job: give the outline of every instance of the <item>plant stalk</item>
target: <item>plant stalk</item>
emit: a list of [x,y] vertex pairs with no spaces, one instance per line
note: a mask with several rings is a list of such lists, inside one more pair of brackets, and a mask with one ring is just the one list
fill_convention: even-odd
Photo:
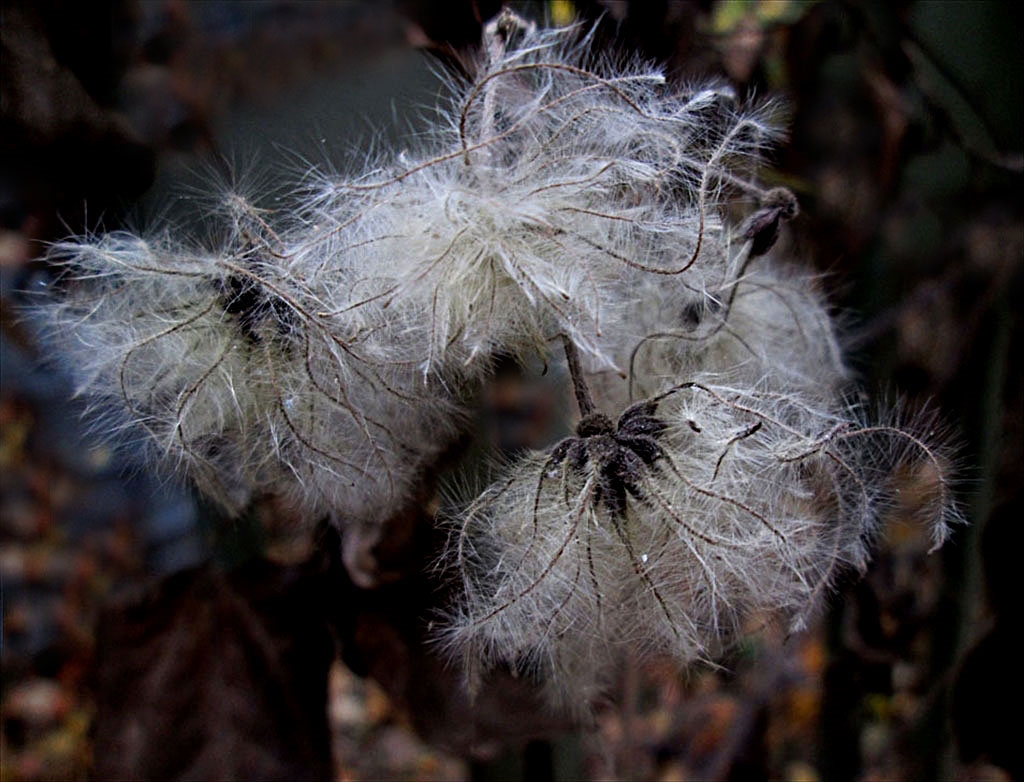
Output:
[[562,339],[574,392],[581,419],[593,414],[596,410],[591,392],[585,381],[579,358],[578,350],[574,342],[566,335],[562,335]]

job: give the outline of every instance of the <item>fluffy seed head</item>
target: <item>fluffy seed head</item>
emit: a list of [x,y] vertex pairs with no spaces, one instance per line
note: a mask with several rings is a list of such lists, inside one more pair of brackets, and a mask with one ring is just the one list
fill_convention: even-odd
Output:
[[[529,671],[545,681],[554,701],[581,709],[606,686],[622,654],[670,654],[681,664],[714,657],[754,620],[801,626],[844,569],[864,567],[881,519],[897,500],[893,475],[912,473],[938,546],[955,516],[944,459],[928,438],[896,425],[873,424],[845,402],[849,380],[826,307],[808,282],[768,257],[783,223],[798,214],[793,194],[753,183],[760,154],[778,134],[763,111],[741,108],[729,88],[713,84],[674,91],[655,68],[594,57],[579,30],[540,31],[505,12],[485,31],[484,55],[470,79],[450,82],[451,100],[419,145],[343,178],[321,177],[276,215],[262,212],[234,194],[223,199],[221,241],[201,250],[169,239],[118,234],[58,244],[51,256],[66,266],[66,292],[44,314],[86,394],[141,436],[154,456],[178,468],[233,514],[264,492],[283,496],[308,516],[372,524],[407,506],[420,479],[466,423],[465,409],[497,356],[546,356],[559,336],[564,340],[582,417],[574,437],[521,459],[458,516],[442,566],[454,572],[462,591],[444,623],[443,642],[466,662],[472,683],[498,663]],[[754,200],[752,215],[732,222],[725,207],[734,199]],[[617,420],[596,412],[587,382]]]
[[722,227],[717,208],[723,186],[738,183],[775,131],[756,113],[743,113],[729,89],[710,85],[683,92],[669,90],[660,72],[635,63],[624,68],[591,57],[575,31],[536,31],[514,20],[489,28],[485,58],[466,84],[453,84],[451,104],[425,146],[355,180],[328,183],[322,190],[316,221],[353,235],[345,243],[373,256],[373,282],[365,281],[363,302],[398,300],[424,314],[431,332],[427,369],[457,357],[468,363],[499,351],[516,355],[545,352],[547,340],[563,332],[600,364],[614,364],[599,340],[607,324],[617,324],[622,306],[617,285],[644,276],[683,278],[695,291],[705,288],[705,277],[720,274]]
[[936,546],[941,544],[955,515],[941,455],[907,430],[861,423],[855,410],[822,407],[798,393],[715,385],[712,377],[699,377],[626,409],[613,430],[584,429],[549,450],[525,456],[456,518],[446,561],[455,562],[462,596],[448,618],[442,641],[467,663],[471,685],[478,686],[488,668],[504,663],[538,678],[556,705],[584,711],[610,681],[622,656],[669,655],[681,665],[715,658],[756,620],[798,630],[820,606],[840,573],[867,567],[869,542],[900,493],[896,478],[902,468],[925,472],[934,477],[919,505],[927,512]]

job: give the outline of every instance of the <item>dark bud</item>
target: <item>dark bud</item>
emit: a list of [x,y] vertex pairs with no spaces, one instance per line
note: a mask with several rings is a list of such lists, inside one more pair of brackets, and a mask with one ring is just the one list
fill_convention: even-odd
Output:
[[779,235],[781,224],[795,218],[799,212],[798,201],[792,192],[786,188],[780,187],[767,191],[761,201],[761,208],[748,219],[743,230],[743,238],[752,241],[748,258],[766,254],[775,244]]
[[533,25],[507,8],[503,8],[499,14],[495,17],[485,29],[485,32],[491,35],[497,35],[506,47],[515,45],[524,35],[533,29]]
[[606,415],[596,412],[586,415],[581,419],[576,428],[576,432],[579,437],[589,437],[599,435],[610,435],[615,433],[615,426],[611,419]]

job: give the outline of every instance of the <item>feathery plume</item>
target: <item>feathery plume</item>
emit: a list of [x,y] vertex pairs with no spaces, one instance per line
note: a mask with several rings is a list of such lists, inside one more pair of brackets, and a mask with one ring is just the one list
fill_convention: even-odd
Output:
[[57,334],[76,336],[72,350],[82,392],[122,410],[162,460],[179,468],[233,514],[260,493],[284,494],[309,515],[386,516],[409,498],[408,487],[459,429],[459,409],[497,355],[545,354],[551,338],[563,332],[596,363],[624,372],[602,342],[603,322],[616,325],[626,318],[626,287],[644,277],[673,280],[699,294],[721,278],[723,227],[716,207],[723,187],[738,184],[774,131],[759,115],[740,111],[730,90],[715,85],[671,93],[659,72],[635,63],[621,68],[591,56],[579,31],[538,31],[507,11],[486,28],[484,58],[472,80],[452,86],[451,104],[419,152],[409,152],[345,182],[323,178],[291,207],[269,216],[229,193],[221,210],[223,240],[211,249],[188,248],[167,238],[142,239],[125,234],[62,243],[53,249],[75,279],[68,296],[47,315]]
[[352,181],[324,185],[319,215],[330,225],[349,226],[378,261],[372,268],[379,290],[362,301],[416,301],[430,323],[430,352],[424,370],[455,356],[467,363],[498,351],[518,356],[547,352],[547,340],[563,332],[600,364],[614,365],[599,343],[604,323],[618,323],[621,282],[641,276],[684,277],[691,289],[703,290],[705,275],[718,273],[722,225],[716,208],[722,187],[743,182],[743,174],[776,134],[759,114],[741,112],[730,89],[710,85],[680,93],[669,90],[661,73],[635,63],[622,68],[589,55],[587,38],[575,43],[578,30],[539,31],[506,11],[486,28],[484,59],[472,80],[457,89],[427,149]]
[[426,387],[413,379],[395,353],[409,345],[396,340],[393,327],[366,309],[342,315],[325,315],[320,291],[281,262],[290,251],[251,208],[243,207],[252,221],[259,221],[274,244],[257,239],[240,219],[219,251],[186,250],[166,240],[147,240],[119,232],[92,241],[59,243],[50,254],[65,266],[67,294],[46,306],[51,342],[72,361],[80,392],[92,400],[97,429],[139,431],[148,457],[180,470],[229,513],[239,513],[255,497],[268,493],[278,494],[315,519],[329,512],[359,518],[384,517],[402,507],[422,466],[451,440],[461,425],[461,406],[437,381]]
[[555,705],[585,711],[606,687],[623,655],[667,654],[681,665],[714,659],[754,621],[780,623],[790,630],[800,629],[820,605],[841,572],[867,567],[869,545],[882,519],[898,500],[897,471],[909,468],[927,474],[927,496],[921,503],[938,547],[956,518],[943,454],[903,428],[863,424],[851,408],[821,407],[800,393],[716,385],[712,377],[700,376],[626,408],[616,423],[601,413],[584,414],[574,435],[543,452],[526,455],[457,517],[445,560],[453,561],[463,589],[442,630],[441,640],[467,667],[471,688],[478,687],[486,670],[502,663],[539,678]]
[[[602,138],[616,139],[614,125],[632,124],[651,160],[669,162],[644,181],[613,169],[636,206],[621,222],[631,226],[613,254],[589,241],[571,248],[589,269],[609,268],[600,286],[609,294],[607,329],[593,331],[589,342],[564,326],[566,357],[581,416],[574,435],[544,451],[527,454],[451,520],[451,542],[440,567],[452,567],[461,594],[441,623],[438,641],[465,664],[471,689],[479,687],[488,669],[503,664],[538,678],[556,705],[584,712],[607,687],[623,655],[668,654],[681,665],[714,659],[754,622],[770,622],[798,630],[820,606],[841,572],[866,568],[872,539],[899,497],[898,478],[909,470],[920,477],[919,514],[930,526],[936,548],[958,518],[949,483],[946,454],[910,426],[874,424],[847,401],[852,386],[826,305],[811,283],[768,257],[783,224],[799,213],[795,197],[785,189],[764,190],[752,183],[758,150],[746,149],[744,174],[720,166],[732,139],[748,135],[753,119],[712,107],[695,125],[666,119],[686,117],[685,98],[618,93],[619,76],[629,82],[631,71],[603,73],[600,89],[614,83],[617,108],[594,109]],[[756,199],[756,210],[737,225],[725,219],[721,202],[730,190]],[[575,138],[603,161],[628,159],[626,150],[581,133]],[[623,205],[609,202],[587,210],[590,230],[613,231],[609,216]],[[589,385],[607,408],[622,410],[616,422],[597,410]],[[621,170],[639,171],[642,154]],[[609,368],[628,368],[625,384]],[[758,139],[774,134],[758,126]]]
[[[234,194],[224,200],[222,239],[212,250],[121,234],[58,244],[51,254],[65,265],[68,293],[47,310],[57,344],[75,365],[80,390],[143,436],[154,456],[176,467],[232,514],[263,493],[282,495],[312,518],[328,513],[338,524],[380,522],[416,497],[416,484],[466,423],[465,409],[497,356],[546,357],[552,340],[561,338],[581,415],[574,435],[544,451],[525,455],[459,515],[442,566],[452,566],[463,589],[440,633],[444,643],[465,661],[474,687],[489,668],[506,663],[543,679],[554,701],[581,710],[604,689],[622,653],[669,654],[681,664],[713,658],[756,619],[801,627],[845,569],[866,567],[870,542],[895,499],[894,474],[915,472],[936,547],[956,517],[944,454],[911,429],[872,423],[845,402],[850,384],[830,315],[809,283],[766,256],[798,205],[790,191],[755,184],[762,149],[779,137],[765,110],[743,109],[727,87],[711,83],[676,92],[648,65],[597,58],[580,29],[542,31],[505,11],[485,28],[483,57],[471,79],[450,83],[451,101],[419,146],[345,179],[317,175],[293,206],[269,216]],[[752,214],[737,224],[727,219],[726,204],[736,198],[755,202]],[[616,421],[599,411],[590,383],[605,409],[621,411]]]

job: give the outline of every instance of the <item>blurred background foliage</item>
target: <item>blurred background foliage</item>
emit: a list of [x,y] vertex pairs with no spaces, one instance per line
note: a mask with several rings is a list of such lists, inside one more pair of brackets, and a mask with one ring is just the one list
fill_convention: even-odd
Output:
[[[334,535],[267,502],[236,522],[218,521],[184,490],[160,482],[85,434],[65,376],[45,362],[15,310],[51,277],[40,256],[46,242],[74,233],[175,220],[201,235],[211,179],[227,180],[261,193],[269,209],[305,167],[345,164],[369,145],[387,149],[414,134],[439,93],[431,68],[458,68],[500,3],[490,0],[339,2],[128,0],[5,0],[0,11],[0,293],[2,300],[0,411],[0,570],[3,604],[0,776],[6,780],[165,777],[488,779],[606,777],[645,779],[1010,779],[1024,776],[1011,717],[1024,699],[1012,576],[1020,553],[1024,393],[1020,368],[1024,142],[1021,13],[1014,4],[995,2],[557,0],[512,5],[532,19],[595,24],[597,44],[662,62],[670,79],[726,78],[748,96],[778,96],[791,131],[764,176],[799,193],[802,212],[779,251],[818,269],[846,326],[851,358],[871,396],[935,405],[960,446],[960,497],[971,525],[930,558],[926,533],[894,511],[875,564],[864,580],[848,585],[819,624],[798,638],[749,641],[720,670],[626,667],[614,699],[584,732],[542,712],[521,682],[504,681],[472,708],[458,693],[458,678],[424,646],[424,618],[435,595],[421,573],[430,551],[431,490],[425,489],[423,512],[389,522],[386,536],[364,544],[383,577],[375,588],[359,589],[347,577]],[[510,368],[488,389],[483,436],[497,443],[535,443],[561,409],[550,389]]]

